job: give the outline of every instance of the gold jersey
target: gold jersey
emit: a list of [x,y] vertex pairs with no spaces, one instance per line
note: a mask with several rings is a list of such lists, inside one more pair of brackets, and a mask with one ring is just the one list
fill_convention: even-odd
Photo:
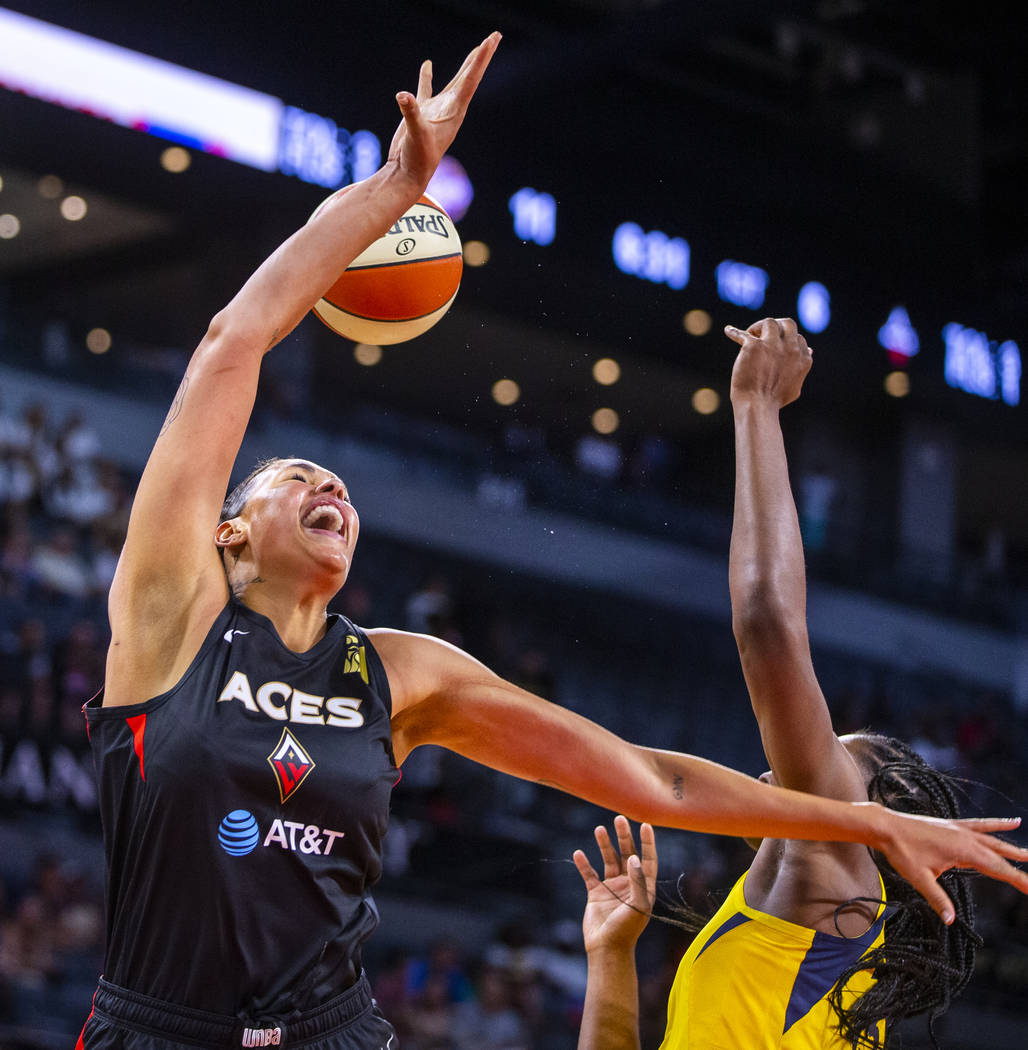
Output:
[[[830,935],[759,911],[745,904],[745,873],[736,883],[723,905],[695,938],[679,966],[668,1003],[668,1023],[661,1050],[849,1050],[850,1044],[841,1040],[828,996],[841,974],[869,950],[884,943],[884,892],[875,922],[863,936],[852,938]],[[844,996],[846,1006],[871,986],[874,978],[864,970],[849,980]],[[878,1024],[878,1043],[884,1043],[884,1021]]]

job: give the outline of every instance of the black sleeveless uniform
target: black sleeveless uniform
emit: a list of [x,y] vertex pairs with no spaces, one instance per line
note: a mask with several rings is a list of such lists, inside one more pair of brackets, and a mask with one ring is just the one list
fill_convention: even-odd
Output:
[[[330,615],[326,635],[308,653],[286,649],[270,620],[232,599],[217,618],[193,662],[175,688],[143,703],[103,709],[97,696],[84,707],[97,772],[107,865],[107,943],[105,973],[81,1041],[86,1050],[104,1047],[222,1046],[386,1046],[391,1029],[383,1022],[358,1041],[321,1041],[326,1022],[350,1024],[354,1014],[373,1007],[361,969],[361,946],[379,922],[368,888],[378,879],[391,790],[398,778],[390,740],[390,694],[384,668],[366,634],[343,617]],[[168,1039],[124,1043],[100,1034],[111,1026]]]

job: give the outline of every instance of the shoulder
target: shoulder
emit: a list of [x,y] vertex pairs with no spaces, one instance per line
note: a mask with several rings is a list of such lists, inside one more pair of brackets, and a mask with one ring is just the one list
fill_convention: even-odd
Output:
[[365,632],[383,663],[393,697],[393,711],[395,715],[427,698],[471,677],[494,678],[494,674],[472,656],[450,643],[436,637],[389,628],[368,628]]

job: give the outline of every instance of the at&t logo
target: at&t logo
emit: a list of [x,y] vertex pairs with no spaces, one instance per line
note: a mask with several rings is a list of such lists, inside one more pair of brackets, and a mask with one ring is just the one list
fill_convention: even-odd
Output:
[[262,843],[259,826],[253,814],[245,810],[234,810],[223,819],[218,828],[218,840],[223,849],[232,856],[243,856],[252,852],[259,843],[264,847],[276,846],[286,851],[308,855],[330,855],[337,839],[343,837],[343,832],[312,825],[306,825],[302,822],[274,819]]
[[245,810],[234,810],[222,820],[218,830],[218,840],[223,849],[232,856],[248,855],[256,846],[260,837],[257,822],[253,815]]

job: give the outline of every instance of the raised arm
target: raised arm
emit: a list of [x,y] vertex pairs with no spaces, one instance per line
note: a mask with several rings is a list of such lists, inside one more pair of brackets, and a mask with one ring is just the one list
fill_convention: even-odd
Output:
[[452,82],[433,96],[431,63],[421,67],[417,93],[401,92],[396,96],[402,117],[384,165],[375,175],[337,195],[266,260],[212,322],[194,354],[142,475],[109,602],[112,631],[106,703],[145,698],[169,687],[180,677],[229,592],[212,538],[230,476],[252,410],[262,356],[292,330],[348,264],[418,198],[462,123],[467,107],[500,39],[495,33],[470,53]]
[[731,391],[735,425],[736,483],[729,570],[734,630],[746,682],[766,755],[778,785],[854,802],[867,799],[863,775],[834,732],[830,715],[812,665],[806,624],[806,587],[802,541],[789,480],[785,448],[779,418],[780,409],[797,398],[811,365],[812,353],[792,320],[767,318],[745,332],[729,327],[725,332],[741,346],[733,369]]
[[899,814],[872,803],[847,803],[767,785],[738,772],[696,756],[632,745],[593,722],[503,680],[466,653],[438,639],[385,629],[368,632],[386,668],[392,695],[394,752],[399,763],[416,747],[434,743],[504,773],[555,788],[636,820],[668,827],[742,837],[765,837],[865,843],[884,852],[896,869],[942,914],[949,900],[934,880],[949,867],[970,867],[1028,892],[1028,876],[1003,859],[1028,860],[1028,852],[985,833],[1016,829],[1020,820],[950,822]]
[[649,919],[654,900],[658,864],[653,828],[645,823],[640,826],[640,849],[637,855],[628,820],[619,815],[613,822],[618,845],[616,850],[605,827],[596,827],[595,834],[603,863],[603,879],[599,877],[582,850],[576,850],[573,859],[587,889],[587,901],[583,916],[583,934],[588,966],[588,982],[577,1050],[638,1050],[640,1045],[639,1028],[638,981],[635,960],[635,946]]

